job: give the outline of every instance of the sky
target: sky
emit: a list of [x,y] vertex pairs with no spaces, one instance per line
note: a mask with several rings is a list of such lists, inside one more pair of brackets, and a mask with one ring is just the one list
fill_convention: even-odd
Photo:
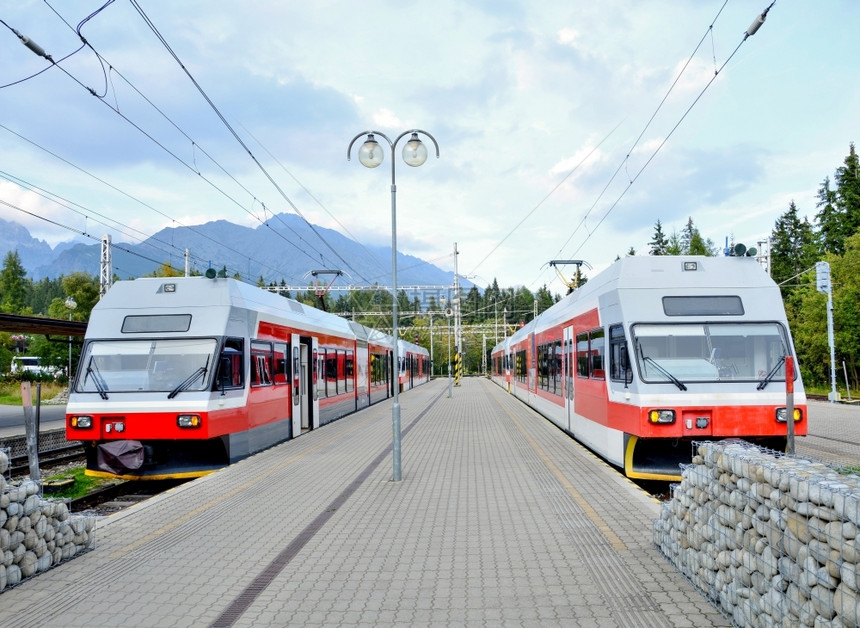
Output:
[[[815,219],[817,191],[860,138],[860,57],[855,50],[860,3],[855,0],[776,0],[756,34],[744,35],[771,0],[606,0],[599,2],[543,0],[315,1],[134,0],[15,1],[0,11],[0,218],[17,222],[50,244],[110,234],[114,243],[139,241],[165,227],[198,225],[218,218],[256,228],[278,213],[298,213],[309,222],[337,230],[367,246],[392,244],[391,150],[382,139],[385,161],[371,170],[358,162],[359,136],[347,160],[348,143],[365,131],[378,131],[392,139],[417,128],[430,156],[421,167],[408,167],[399,156],[408,135],[395,146],[397,249],[453,272],[457,242],[457,273],[478,285],[567,291],[550,260],[583,260],[591,276],[631,250],[646,256],[658,219],[666,234],[680,233],[689,220],[721,249],[727,240],[757,247],[794,200],[801,216]],[[341,265],[323,243],[307,243],[330,269]],[[25,47],[12,28],[44,49],[56,66]],[[569,278],[575,267],[561,264],[560,273]]]

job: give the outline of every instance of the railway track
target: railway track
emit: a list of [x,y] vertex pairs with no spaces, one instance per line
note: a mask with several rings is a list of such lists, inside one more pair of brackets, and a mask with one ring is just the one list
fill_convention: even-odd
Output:
[[77,513],[88,513],[96,515],[108,515],[155,496],[188,481],[187,479],[171,479],[173,480],[141,481],[136,480],[119,482],[102,487],[91,492],[84,496],[70,501],[70,511]]
[[[43,450],[39,452],[39,467],[42,472],[48,471],[57,466],[84,459],[84,452],[83,447],[76,443],[47,450]],[[10,457],[10,470],[13,477],[29,473],[29,463],[28,456],[25,454]]]

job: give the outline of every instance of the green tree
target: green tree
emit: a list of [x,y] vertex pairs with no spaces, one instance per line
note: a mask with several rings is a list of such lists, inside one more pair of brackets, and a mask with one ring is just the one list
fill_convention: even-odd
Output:
[[61,281],[61,278],[52,279],[48,278],[44,278],[36,282],[32,283],[30,294],[28,301],[28,305],[32,312],[37,315],[47,315],[49,307],[54,298],[61,297],[65,298]]
[[649,243],[650,251],[650,255],[665,255],[669,254],[668,252],[669,241],[663,231],[661,221],[658,219],[655,225],[655,230],[652,239]]
[[703,238],[698,228],[694,226],[692,218],[690,216],[681,234],[680,239],[682,254],[693,255],[712,256],[716,255],[716,248],[712,240]]
[[819,228],[818,235],[822,249],[826,252],[840,254],[845,251],[845,240],[860,230],[860,162],[853,143],[849,144],[849,153],[845,158],[842,165],[836,169],[834,176],[835,189],[831,189],[829,176],[825,178],[817,194],[818,200],[817,206],[819,210],[816,216]]
[[673,230],[672,234],[669,236],[665,254],[668,255],[681,255],[685,253],[681,237],[677,232]]
[[472,285],[464,300],[461,304],[461,310],[463,314],[462,318],[464,323],[469,324],[477,323],[483,320],[482,306],[483,304],[480,294],[476,286]]
[[860,275],[857,271],[860,266],[860,233],[856,233],[845,241],[844,254],[840,257],[831,259],[831,276],[833,288],[834,345],[836,349],[836,362],[840,365],[844,363],[849,380],[853,382],[852,387],[856,387],[860,368],[860,308]]
[[538,315],[551,307],[556,301],[552,294],[547,288],[546,284],[540,287],[535,295],[537,302]]
[[27,295],[27,286],[26,274],[17,251],[10,251],[5,255],[3,266],[0,272],[0,310],[13,314],[24,314]]
[[184,272],[172,266],[171,262],[164,262],[151,274],[146,276],[157,277],[176,277],[183,276]]
[[836,205],[836,192],[830,188],[830,178],[826,176],[817,194],[818,201],[816,206],[819,210],[816,216],[818,227],[817,234],[821,248],[824,252],[837,253],[841,252],[842,243],[845,239],[844,222]]
[[791,201],[789,208],[784,214],[777,219],[771,234],[770,256],[771,270],[771,275],[775,282],[780,285],[784,297],[792,291],[793,282],[788,285],[782,285],[813,266],[818,257],[818,253],[815,235],[812,226],[806,218],[800,220],[795,202]]

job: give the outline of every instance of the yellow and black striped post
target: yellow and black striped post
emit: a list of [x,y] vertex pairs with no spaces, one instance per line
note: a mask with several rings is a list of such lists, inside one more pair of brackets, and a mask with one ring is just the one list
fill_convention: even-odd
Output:
[[454,370],[455,380],[454,385],[459,387],[462,374],[463,370],[461,356],[460,352],[455,353],[455,361]]

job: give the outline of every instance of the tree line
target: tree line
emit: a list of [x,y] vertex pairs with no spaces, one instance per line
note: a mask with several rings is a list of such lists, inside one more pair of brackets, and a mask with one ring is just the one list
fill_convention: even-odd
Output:
[[[545,285],[534,293],[523,287],[501,289],[496,279],[482,291],[475,286],[459,291],[465,372],[480,372],[482,365],[484,347],[488,350],[504,337],[562,298],[551,294]],[[5,255],[0,273],[0,312],[86,322],[99,297],[98,277],[82,272],[36,281],[29,278],[17,252],[12,250]],[[398,294],[398,321],[400,337],[428,348],[435,347],[436,374],[447,374],[447,345],[453,341],[453,321],[446,316],[446,310],[453,307],[453,291],[434,291],[411,295],[401,289]],[[392,327],[392,301],[390,293],[385,288],[318,295],[315,286],[293,293],[287,289],[285,281],[267,283],[260,276],[257,286],[308,305],[340,315],[372,328],[390,332]],[[65,340],[0,332],[0,374],[9,372],[12,357],[16,354],[41,356],[43,363],[65,372],[68,360],[68,345]],[[149,276],[172,277],[184,273],[165,262]],[[72,355],[73,370],[80,349],[79,344],[73,344]],[[73,311],[66,307],[68,296],[77,303]],[[222,269],[217,275],[227,277],[226,270]]]
[[[770,238],[769,271],[782,293],[803,377],[808,386],[826,388],[830,381],[830,362],[827,332],[827,297],[815,289],[815,262],[829,261],[833,288],[833,310],[836,362],[853,390],[860,384],[860,237],[860,164],[853,142],[842,164],[820,184],[813,220],[802,214],[793,200],[775,222]],[[544,286],[533,292],[524,287],[501,288],[495,278],[482,292],[474,285],[454,296],[452,292],[411,294],[402,289],[398,294],[399,329],[402,338],[435,349],[436,374],[446,373],[447,345],[452,342],[453,321],[445,315],[456,295],[460,301],[465,372],[480,372],[486,351],[562,298]],[[99,296],[98,278],[83,272],[37,281],[29,279],[16,251],[6,254],[0,274],[0,312],[86,321]],[[391,331],[391,295],[384,288],[319,295],[314,285],[292,295],[283,281],[266,283],[261,276],[256,285],[300,302],[350,318],[369,327]],[[711,239],[703,236],[690,216],[680,232],[665,233],[662,221],[658,219],[649,246],[651,255],[720,255],[724,252]],[[25,350],[62,369],[68,352],[67,345],[38,337],[26,339],[8,333],[0,335],[0,373],[7,372],[13,353]],[[151,276],[177,276],[183,273],[164,263]],[[573,285],[580,285],[589,279],[578,266]],[[65,301],[70,295],[78,305],[73,311],[66,308]],[[636,254],[632,247],[626,255]]]

